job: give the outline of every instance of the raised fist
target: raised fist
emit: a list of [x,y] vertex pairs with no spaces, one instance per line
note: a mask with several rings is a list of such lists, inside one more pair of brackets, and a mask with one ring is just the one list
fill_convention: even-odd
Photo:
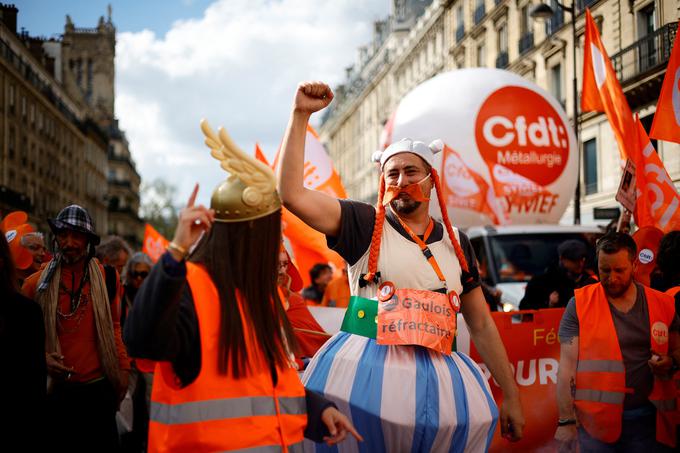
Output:
[[323,109],[329,105],[334,96],[332,91],[329,86],[321,82],[305,82],[300,84],[299,85],[295,95],[294,106],[294,110],[301,112],[310,114]]

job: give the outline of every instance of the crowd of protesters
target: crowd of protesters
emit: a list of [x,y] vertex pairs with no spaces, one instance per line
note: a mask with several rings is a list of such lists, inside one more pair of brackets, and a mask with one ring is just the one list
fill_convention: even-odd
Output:
[[[101,239],[88,212],[80,206],[70,205],[48,222],[53,243],[48,247],[43,233],[32,231],[17,237],[11,248],[10,244],[15,237],[4,230],[0,242],[0,351],[14,372],[1,373],[0,381],[7,390],[2,397],[1,426],[30,450],[39,450],[47,445],[60,451],[146,451],[150,400],[155,362],[130,357],[122,333],[136,296],[155,263],[143,252],[135,252],[125,240],[115,235]],[[335,279],[330,266],[322,263],[311,268],[311,285],[304,293],[314,292],[313,297],[302,297],[303,284],[299,272],[282,244],[280,257],[278,286],[299,346],[296,359],[301,370],[329,337],[307,308],[311,305],[346,307],[349,293],[343,290],[342,283],[347,284],[346,272]],[[30,253],[30,259],[18,269],[14,254],[21,249]],[[32,427],[46,434],[26,438],[24,429],[29,418]]]
[[[135,252],[121,237],[111,236],[101,241],[86,209],[72,204],[48,221],[53,242],[49,248],[42,233],[29,232],[15,240],[32,255],[21,270],[16,267],[14,253],[4,234],[0,241],[0,353],[15,372],[0,373],[4,390],[1,426],[17,436],[28,418],[47,435],[20,438],[27,447],[40,448],[47,443],[58,450],[84,451],[145,451],[154,362],[130,358],[121,333],[140,288],[155,264],[145,253]],[[656,267],[649,277],[651,288],[633,279],[638,246],[625,229],[614,227],[597,241],[593,270],[587,265],[594,260],[584,242],[575,239],[564,242],[557,249],[558,261],[529,281],[520,309],[566,308],[559,330],[561,349],[557,400],[560,417],[555,437],[567,452],[579,444],[581,451],[663,450],[675,434],[676,394],[680,356],[680,258],[680,230],[665,234],[656,251]],[[284,246],[280,247],[277,285],[299,348],[295,358],[301,370],[315,353],[330,337],[311,314],[308,306],[347,307],[349,298],[347,270],[340,270],[334,279],[332,267],[320,263],[310,269],[310,286],[303,289],[302,277]],[[154,286],[160,298],[169,285]],[[189,368],[201,366],[188,356]],[[159,343],[141,342],[150,348]]]

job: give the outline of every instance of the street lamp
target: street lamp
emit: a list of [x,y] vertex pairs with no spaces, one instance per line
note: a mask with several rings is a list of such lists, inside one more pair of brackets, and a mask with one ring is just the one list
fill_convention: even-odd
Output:
[[[578,172],[574,200],[574,224],[581,224],[581,218],[580,206],[581,198],[581,157],[579,135],[578,104],[577,77],[576,45],[577,41],[576,26],[576,0],[572,0],[571,6],[566,6],[558,1],[554,2],[557,6],[561,10],[571,14],[573,69],[573,112],[574,130],[576,141],[577,163]],[[539,3],[530,10],[529,15],[536,20],[544,20],[553,18],[555,14],[555,10],[549,5],[544,3]]]

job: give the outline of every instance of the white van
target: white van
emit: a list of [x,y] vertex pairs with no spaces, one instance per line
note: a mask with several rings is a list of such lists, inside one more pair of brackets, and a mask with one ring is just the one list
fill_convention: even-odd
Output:
[[482,279],[488,284],[502,290],[501,304],[504,311],[518,310],[520,302],[523,297],[527,283],[533,276],[543,274],[549,265],[558,263],[557,247],[563,242],[572,239],[582,240],[591,252],[589,265],[594,271],[595,242],[603,234],[603,230],[596,226],[527,225],[515,225],[511,226],[499,226],[471,227],[466,231],[476,254]]

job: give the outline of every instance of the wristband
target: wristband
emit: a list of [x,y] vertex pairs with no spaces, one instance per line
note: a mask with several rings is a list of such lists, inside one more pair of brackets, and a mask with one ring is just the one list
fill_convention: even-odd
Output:
[[572,419],[559,419],[557,424],[558,426],[558,427],[571,425],[575,425],[576,423],[576,419],[570,418]]
[[168,244],[167,249],[175,251],[181,255],[181,260],[185,260],[188,254],[187,250],[184,248],[180,246],[173,241]]

